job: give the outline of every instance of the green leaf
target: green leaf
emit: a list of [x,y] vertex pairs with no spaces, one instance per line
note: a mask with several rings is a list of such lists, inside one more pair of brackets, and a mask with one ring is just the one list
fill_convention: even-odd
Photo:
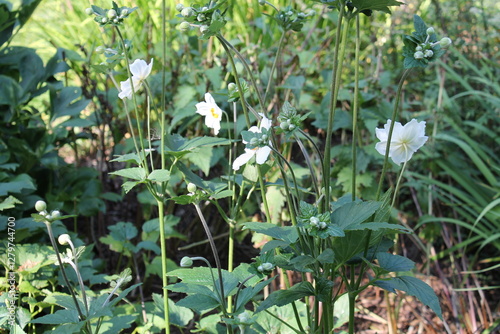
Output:
[[381,202],[365,201],[363,202],[350,202],[343,205],[334,211],[331,215],[331,222],[339,226],[345,230],[352,226],[358,225],[373,215],[380,206]]
[[351,2],[353,6],[357,8],[359,11],[368,10],[373,10],[382,11],[389,14],[391,13],[389,6],[399,6],[403,4],[404,3],[394,0],[352,0]]
[[62,116],[76,116],[87,106],[90,101],[82,97],[81,89],[76,87],[63,87],[60,91],[56,91],[52,87],[50,96],[51,100],[51,122]]
[[65,310],[59,310],[52,314],[49,314],[39,318],[33,319],[30,323],[49,324],[59,324],[72,323],[74,324],[79,322],[78,312],[75,310],[63,309]]
[[298,234],[296,228],[292,226],[286,226],[282,227],[269,223],[253,222],[243,223],[244,228],[273,237],[273,238],[288,242],[290,244],[295,242],[298,238]]
[[176,306],[188,308],[193,310],[196,312],[201,314],[216,308],[220,306],[220,302],[215,298],[204,295],[189,295],[183,299],[177,302]]
[[12,196],[10,196],[6,198],[0,203],[0,211],[2,211],[8,209],[14,208],[16,204],[21,204],[23,203],[16,198]]
[[312,269],[308,268],[309,265],[314,264],[316,260],[312,257],[308,255],[300,255],[290,260],[289,264],[293,269],[294,270],[300,272],[312,272]]
[[378,252],[376,255],[378,262],[381,267],[389,272],[395,272],[408,271],[414,269],[415,263],[409,259],[405,257],[385,252]]
[[379,280],[373,283],[378,286],[390,292],[396,293],[395,289],[403,291],[412,296],[414,296],[427,306],[431,308],[438,316],[441,320],[443,319],[440,305],[439,300],[436,295],[433,289],[428,285],[424,282],[414,277],[408,276],[399,276],[401,277],[396,277],[385,280]]
[[263,289],[273,281],[277,276],[275,276],[267,280],[260,282],[253,287],[248,287],[241,290],[238,295],[236,302],[236,309],[235,313],[237,313],[241,310],[242,311],[246,304],[254,297]]
[[254,313],[257,313],[267,309],[273,306],[283,306],[302,298],[314,295],[314,288],[311,283],[307,282],[301,282],[296,284],[290,288],[285,290],[281,290],[275,291],[268,296],[259,306]]
[[[193,312],[188,308],[182,307],[175,304],[172,300],[168,299],[169,317],[170,323],[176,326],[181,327],[185,327],[194,316]],[[164,309],[163,296],[159,294],[153,293],[153,300],[156,307],[160,316],[164,316]]]
[[146,179],[146,174],[144,169],[139,167],[131,167],[133,168],[128,168],[109,173],[111,174],[139,181],[142,181]]
[[32,178],[27,174],[20,174],[12,178],[11,182],[0,183],[0,196],[5,196],[9,193],[20,193],[24,190],[36,190],[36,187],[34,183]]
[[398,224],[394,224],[383,222],[366,222],[368,223],[363,223],[355,225],[351,225],[345,228],[346,232],[348,230],[370,230],[375,231],[382,230],[386,229],[396,231],[399,233],[404,233],[409,234],[414,232],[410,229],[404,226]]
[[160,183],[167,182],[170,178],[170,172],[169,170],[157,169],[153,171],[148,175],[147,179],[152,181],[155,182]]
[[334,253],[332,249],[328,248],[327,248],[319,255],[317,259],[320,263],[325,264],[329,264],[334,263],[335,254]]
[[143,160],[148,156],[150,152],[148,151],[146,152],[141,152],[140,155],[139,155],[135,153],[131,153],[123,155],[117,155],[115,159],[111,160],[111,162],[133,162],[137,164],[138,165],[140,165]]

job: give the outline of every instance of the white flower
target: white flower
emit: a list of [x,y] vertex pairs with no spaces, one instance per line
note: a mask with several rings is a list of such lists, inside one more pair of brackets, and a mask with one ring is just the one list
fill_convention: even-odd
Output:
[[216,105],[215,101],[210,93],[205,93],[205,102],[201,102],[196,104],[196,108],[197,108],[196,112],[201,115],[205,117],[205,125],[210,128],[214,128],[214,134],[217,135],[221,127],[220,124],[222,116],[222,110]]
[[[264,164],[266,161],[271,151],[271,143],[269,140],[268,145],[261,147],[257,146],[251,149],[245,147],[245,152],[233,161],[233,170],[238,170],[241,166],[245,164],[255,155],[256,157],[256,162],[259,164]],[[262,118],[261,120],[260,127],[252,126],[248,131],[256,133],[261,133],[263,128],[269,130],[271,126],[271,121],[261,114]],[[244,144],[248,144],[244,139],[243,141]]]
[[145,60],[137,59],[130,65],[130,70],[132,77],[120,83],[120,89],[121,91],[118,96],[122,99],[126,98],[131,99],[133,94],[132,89],[132,83],[135,92],[137,92],[141,87],[146,78],[148,77],[151,72],[153,64],[153,60],[152,58],[150,64],[147,64]]
[[[389,155],[395,163],[399,165],[403,162],[406,162],[411,159],[412,155],[426,142],[428,138],[425,134],[425,121],[419,122],[413,118],[410,122],[403,126],[400,122],[395,123],[389,149]],[[376,144],[375,148],[380,154],[385,155],[386,148],[391,121],[392,120],[388,120],[383,129],[376,129],[376,135],[380,142]]]

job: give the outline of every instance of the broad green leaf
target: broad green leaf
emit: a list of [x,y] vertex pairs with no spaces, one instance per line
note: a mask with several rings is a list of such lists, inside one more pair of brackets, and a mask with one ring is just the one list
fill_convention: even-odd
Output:
[[409,259],[405,257],[385,252],[380,252],[376,254],[378,262],[381,267],[389,272],[397,272],[408,271],[414,269],[415,263]]
[[260,282],[253,287],[247,287],[241,290],[238,295],[237,299],[235,299],[236,305],[236,309],[235,313],[237,313],[242,309],[244,308],[247,303],[263,289],[273,281],[277,276],[276,276],[267,280]]
[[331,215],[331,222],[338,225],[344,230],[348,230],[350,226],[359,225],[374,214],[381,204],[380,202],[366,201],[362,202],[351,202],[343,205],[334,211]]
[[334,263],[335,255],[332,249],[328,248],[327,248],[319,255],[317,259],[320,263],[325,264],[329,264]]
[[391,13],[389,6],[399,6],[403,4],[404,3],[394,0],[352,0],[351,2],[353,6],[357,8],[359,11],[368,10],[373,10],[382,11],[389,14]]
[[194,284],[193,283],[187,284],[182,282],[171,285],[168,285],[167,288],[169,291],[176,292],[184,293],[189,295],[192,294],[209,296],[215,299],[217,299],[218,298],[214,292],[208,287],[204,285]]
[[143,160],[148,156],[150,152],[148,151],[145,153],[141,152],[140,155],[139,155],[135,153],[131,153],[123,155],[118,155],[110,162],[133,162],[137,164],[138,165],[140,165],[142,160]]
[[336,238],[332,246],[332,249],[335,255],[335,262],[337,265],[341,265],[348,261],[356,255],[364,251],[365,247],[366,238],[369,232],[365,231],[347,231],[345,237]]
[[133,322],[137,319],[137,315],[114,315],[116,316],[111,316],[103,318],[100,327],[99,334],[109,334],[122,333],[122,330],[126,329],[131,327]]
[[[168,299],[169,315],[169,319],[171,324],[180,327],[184,327],[193,319],[194,315],[192,311],[188,308],[182,307],[175,304],[172,300]],[[163,296],[159,294],[153,293],[153,300],[156,307],[160,316],[164,316],[164,311]]]
[[21,204],[23,203],[16,198],[12,196],[9,196],[3,200],[0,204],[0,211],[13,208],[17,205],[15,204]]
[[343,325],[347,322],[349,321],[349,302],[348,293],[346,293],[341,296],[335,301],[334,314],[334,328],[337,328]]
[[298,239],[298,235],[296,227],[290,226],[281,227],[270,223],[253,222],[243,223],[244,228],[273,237],[273,238],[288,242],[289,244],[293,243]]
[[109,173],[111,174],[139,181],[142,181],[146,179],[146,174],[144,169],[139,167],[131,167],[133,168],[128,168]]
[[275,291],[268,296],[258,307],[255,312],[256,313],[260,312],[269,308],[273,306],[283,306],[295,301],[304,297],[311,296],[315,295],[314,288],[311,283],[307,282],[301,282],[296,284],[290,288],[285,290],[279,290]]
[[[196,267],[194,268],[180,268],[169,272],[167,275],[177,277],[182,280],[183,283],[190,283],[199,284],[211,287],[213,287],[213,283],[211,273],[210,275],[210,270],[213,270],[213,273],[216,280],[218,279],[218,274],[216,269],[212,269],[205,267]],[[223,277],[232,274],[225,270],[222,270]]]
[[[320,278],[316,278],[316,286],[317,296],[318,300],[322,302],[326,302],[330,303],[332,299],[332,290],[334,286],[334,282],[330,280],[326,279],[322,277],[318,277]],[[335,304],[335,308],[337,308],[337,304]]]
[[20,174],[12,178],[11,182],[0,183],[0,196],[5,196],[9,193],[20,193],[24,190],[36,190],[36,187],[34,183],[32,178],[27,174]]
[[161,169],[156,169],[149,174],[147,178],[148,179],[154,182],[161,183],[168,181],[170,178],[170,171]]
[[398,224],[394,224],[382,222],[366,222],[368,223],[364,223],[353,225],[351,225],[345,228],[346,232],[348,230],[370,230],[374,231],[383,230],[391,230],[396,231],[399,233],[404,233],[409,234],[414,232],[410,229],[404,226]]
[[59,91],[55,91],[55,89],[51,89],[51,95],[50,93],[51,101],[51,122],[60,117],[65,116],[76,116],[87,106],[90,101],[82,97],[81,89],[76,87],[64,87]]
[[299,255],[291,260],[288,265],[294,270],[300,272],[312,272],[312,269],[306,267],[312,264],[315,263],[316,260],[312,257],[308,255]]
[[220,302],[215,298],[204,295],[189,295],[176,303],[177,306],[191,309],[198,313],[202,314],[220,306]]
[[64,309],[63,310],[59,310],[52,314],[49,314],[42,317],[31,320],[31,323],[48,324],[60,324],[71,323],[75,324],[79,322],[79,316],[77,310]]
[[441,319],[443,319],[440,305],[439,300],[434,291],[431,287],[424,282],[414,277],[408,276],[402,276],[398,277],[394,277],[386,280],[379,280],[373,283],[378,286],[390,292],[396,293],[396,289],[405,292],[410,295],[414,296],[427,306],[431,308],[438,316]]

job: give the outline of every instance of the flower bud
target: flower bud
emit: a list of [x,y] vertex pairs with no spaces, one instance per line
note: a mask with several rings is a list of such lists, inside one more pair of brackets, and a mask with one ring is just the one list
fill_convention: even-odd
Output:
[[272,263],[266,262],[267,263],[263,263],[262,266],[263,270],[265,271],[269,271],[273,269],[274,267],[274,265]]
[[46,210],[46,208],[47,206],[45,201],[40,200],[35,203],[35,208],[38,212],[42,212],[42,211]]
[[429,27],[426,32],[428,34],[426,35],[431,35],[435,33],[434,29],[433,27]]
[[264,6],[266,4],[266,0],[260,0],[258,1],[259,5]]
[[61,234],[58,238],[58,240],[59,244],[63,245],[67,245],[70,241],[71,242],[70,236],[67,234]]
[[129,13],[129,12],[127,8],[126,8],[122,10],[121,9],[120,16],[123,17],[124,17],[128,15]]
[[51,215],[52,219],[56,219],[60,217],[61,216],[60,211],[56,210],[55,210],[51,212]]
[[116,11],[114,9],[110,9],[107,13],[107,17],[110,19],[112,19],[116,17],[117,15]]
[[422,51],[423,50],[422,46],[418,45],[415,49],[417,51]]
[[290,124],[288,127],[289,132],[290,131],[293,131],[296,127],[294,124]]
[[259,272],[263,272],[264,270],[262,265],[259,265],[257,268],[257,269]]
[[259,140],[257,138],[253,137],[252,139],[251,137],[250,144],[250,145],[255,146],[258,144]]
[[231,91],[235,91],[237,89],[237,85],[234,83],[232,82],[228,84],[228,89],[231,93]]
[[191,267],[193,264],[193,260],[189,257],[186,256],[182,258],[180,262],[180,266],[183,267]]
[[452,44],[452,40],[450,39],[451,38],[445,37],[441,39],[439,43],[442,48],[445,48]]
[[189,183],[187,186],[187,190],[192,193],[193,193],[197,190],[197,186],[193,183]]
[[433,55],[434,54],[432,50],[426,50],[424,53],[424,57],[427,58],[431,58]]
[[86,7],[85,12],[87,15],[91,15],[95,13],[93,12],[92,8],[87,8]]
[[311,9],[307,14],[307,16],[315,16],[316,15],[316,11]]
[[108,19],[104,17],[101,19],[101,23],[104,23],[102,24],[107,23]]
[[198,14],[197,17],[197,21],[202,22],[206,20],[206,18],[204,14]]
[[209,10],[209,8],[205,6],[203,7],[202,7],[201,11],[205,12],[205,11]]
[[283,130],[287,130],[289,126],[286,121],[280,123],[280,128]]
[[318,225],[320,221],[319,220],[317,217],[314,216],[310,218],[310,221],[311,225],[316,226]]
[[176,10],[180,12],[185,8],[183,4],[180,3],[176,5]]
[[424,57],[424,53],[422,51],[418,51],[414,53],[414,58],[417,59],[423,59]]
[[262,134],[261,140],[264,142],[268,140],[268,135],[264,134],[263,136]]
[[322,222],[319,222],[318,228],[322,230],[326,228],[327,226],[326,222],[320,221]]
[[184,32],[189,31],[190,27],[191,27],[189,22],[183,21],[185,22],[181,22],[179,26],[180,30]]
[[181,15],[185,17],[189,17],[193,15],[194,13],[193,9],[190,7],[186,7],[182,9],[181,14]]
[[199,27],[201,33],[203,34],[207,32],[209,30],[209,26],[207,25],[202,25],[201,27],[200,25],[200,29]]

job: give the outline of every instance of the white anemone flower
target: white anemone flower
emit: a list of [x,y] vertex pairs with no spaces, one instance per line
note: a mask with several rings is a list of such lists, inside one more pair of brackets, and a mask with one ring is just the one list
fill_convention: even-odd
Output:
[[[403,126],[399,121],[395,123],[390,144],[389,152],[389,156],[395,163],[399,165],[410,160],[412,156],[418,149],[424,145],[428,138],[425,134],[425,127],[426,123],[425,121],[419,122],[415,119],[412,119],[411,121]],[[376,128],[376,135],[380,142],[376,144],[375,148],[380,154],[385,155],[390,126],[391,126],[391,120],[388,120],[383,129]]]
[[[269,155],[271,151],[271,143],[269,140],[268,145],[260,147],[261,146],[257,146],[251,149],[249,148],[245,148],[245,152],[234,160],[233,165],[233,170],[239,170],[240,167],[245,164],[254,156],[256,156],[256,162],[259,164],[263,164],[266,162]],[[264,128],[268,130],[270,129],[272,122],[260,113],[262,117],[259,128],[255,126],[250,127],[248,131],[256,133],[262,133],[262,129]],[[243,140],[244,145],[249,143],[247,141]]]
[[130,78],[125,81],[120,82],[120,92],[118,96],[122,99],[126,98],[131,99],[133,93],[132,88],[132,84],[135,92],[137,92],[141,88],[143,83],[148,76],[151,72],[153,64],[153,60],[152,58],[150,64],[147,64],[145,60],[140,59],[136,59],[130,66],[130,71],[132,76],[131,80]]
[[214,128],[214,134],[217,136],[221,127],[220,125],[222,116],[222,110],[218,106],[210,93],[205,93],[205,102],[201,102],[196,104],[196,108],[197,108],[196,112],[201,115],[205,117],[205,125],[210,128]]

